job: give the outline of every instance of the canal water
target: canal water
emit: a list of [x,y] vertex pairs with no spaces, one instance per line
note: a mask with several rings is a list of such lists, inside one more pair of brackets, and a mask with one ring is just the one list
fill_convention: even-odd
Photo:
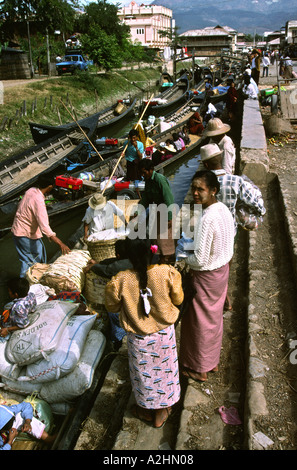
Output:
[[[164,168],[164,174],[168,179],[174,195],[175,201],[178,205],[182,204],[188,191],[191,179],[197,168],[198,164],[198,159],[197,155],[187,156],[182,162],[176,162],[168,167],[168,169]],[[0,239],[0,308],[3,309],[3,307],[8,300],[6,285],[7,280],[13,276],[18,276],[20,268],[20,263],[18,259],[12,238],[11,233]],[[84,215],[85,209],[77,211],[74,217],[68,218],[64,215],[53,224],[51,224],[52,229],[56,232],[58,237],[65,243],[80,226]],[[57,253],[57,245],[48,241],[45,236],[43,240],[46,247],[48,259],[49,260]]]

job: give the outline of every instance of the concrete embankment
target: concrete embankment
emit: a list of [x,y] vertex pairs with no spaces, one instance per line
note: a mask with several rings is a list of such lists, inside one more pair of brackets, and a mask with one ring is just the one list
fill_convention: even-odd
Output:
[[[214,449],[225,448],[226,426],[222,421],[219,413],[208,413],[222,403],[217,400],[216,392],[219,386],[228,397],[238,395],[232,388],[234,377],[229,369],[236,369],[235,348],[230,354],[232,365],[228,364],[225,350],[219,379],[213,377],[207,385],[198,384],[190,380],[186,383],[182,383],[182,400],[162,430],[155,429],[133,417],[130,410],[134,399],[131,389],[128,368],[127,349],[124,343],[108,370],[102,387],[83,426],[75,446],[76,450],[108,449],[113,451],[156,450],[173,450],[184,451],[194,449]],[[244,324],[244,342],[242,358],[244,374],[244,392],[241,399],[244,401],[241,415],[243,424],[243,434],[240,438],[241,443],[236,447],[234,436],[230,436],[231,447],[240,449],[264,449],[267,442],[267,446],[271,445],[268,437],[259,432],[259,421],[271,413],[267,399],[267,368],[261,345],[263,331],[267,328],[257,296],[260,292],[254,287],[259,285],[259,276],[263,277],[261,271],[261,262],[257,248],[259,232],[246,232],[248,250],[246,279],[247,287],[246,314],[241,322]],[[261,188],[267,185],[272,178],[277,178],[279,187],[280,203],[284,215],[289,249],[296,275],[297,243],[297,229],[294,205],[296,191],[289,191],[285,173],[278,175],[270,174],[270,163],[267,152],[266,137],[258,101],[246,101],[244,105],[240,154],[240,172],[246,175]],[[235,307],[235,312],[225,315],[224,326],[227,345],[232,330],[230,326],[238,314]],[[256,438],[260,433],[264,439],[261,443]],[[237,340],[234,336],[233,347]],[[240,331],[235,332],[240,338]],[[185,201],[189,201],[189,193]]]

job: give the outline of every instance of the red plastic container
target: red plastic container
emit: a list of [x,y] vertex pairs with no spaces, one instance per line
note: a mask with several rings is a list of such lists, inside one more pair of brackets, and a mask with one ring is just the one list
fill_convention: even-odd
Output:
[[56,186],[74,190],[78,190],[82,188],[83,184],[83,180],[81,179],[65,175],[61,175],[56,177],[55,182]]
[[128,182],[125,182],[115,183],[114,187],[115,191],[120,191],[124,189],[128,189],[130,184],[129,180]]
[[106,138],[105,140],[105,144],[108,145],[117,145],[118,143],[118,139],[114,138]]

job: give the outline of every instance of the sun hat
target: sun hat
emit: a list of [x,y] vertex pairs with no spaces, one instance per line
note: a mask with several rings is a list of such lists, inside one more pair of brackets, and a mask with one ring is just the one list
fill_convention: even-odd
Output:
[[107,202],[106,197],[103,196],[103,194],[98,192],[91,196],[88,202],[89,205],[92,209],[97,210],[104,208]]
[[171,143],[170,145],[166,145],[164,148],[171,152],[176,153],[177,150],[175,148]]
[[203,134],[205,137],[209,136],[209,137],[227,133],[231,128],[230,125],[224,123],[218,118],[213,118],[208,121],[208,124]]
[[201,161],[203,162],[212,158],[223,153],[217,144],[208,144],[206,145],[201,147],[200,150]]

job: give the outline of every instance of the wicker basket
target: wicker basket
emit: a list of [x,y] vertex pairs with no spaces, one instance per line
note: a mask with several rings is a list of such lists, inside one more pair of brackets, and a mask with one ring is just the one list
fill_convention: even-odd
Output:
[[92,259],[93,259],[97,262],[99,262],[105,259],[107,259],[115,257],[115,244],[117,240],[118,239],[114,239],[110,240],[103,240],[91,241],[87,241],[88,250],[90,254]]

